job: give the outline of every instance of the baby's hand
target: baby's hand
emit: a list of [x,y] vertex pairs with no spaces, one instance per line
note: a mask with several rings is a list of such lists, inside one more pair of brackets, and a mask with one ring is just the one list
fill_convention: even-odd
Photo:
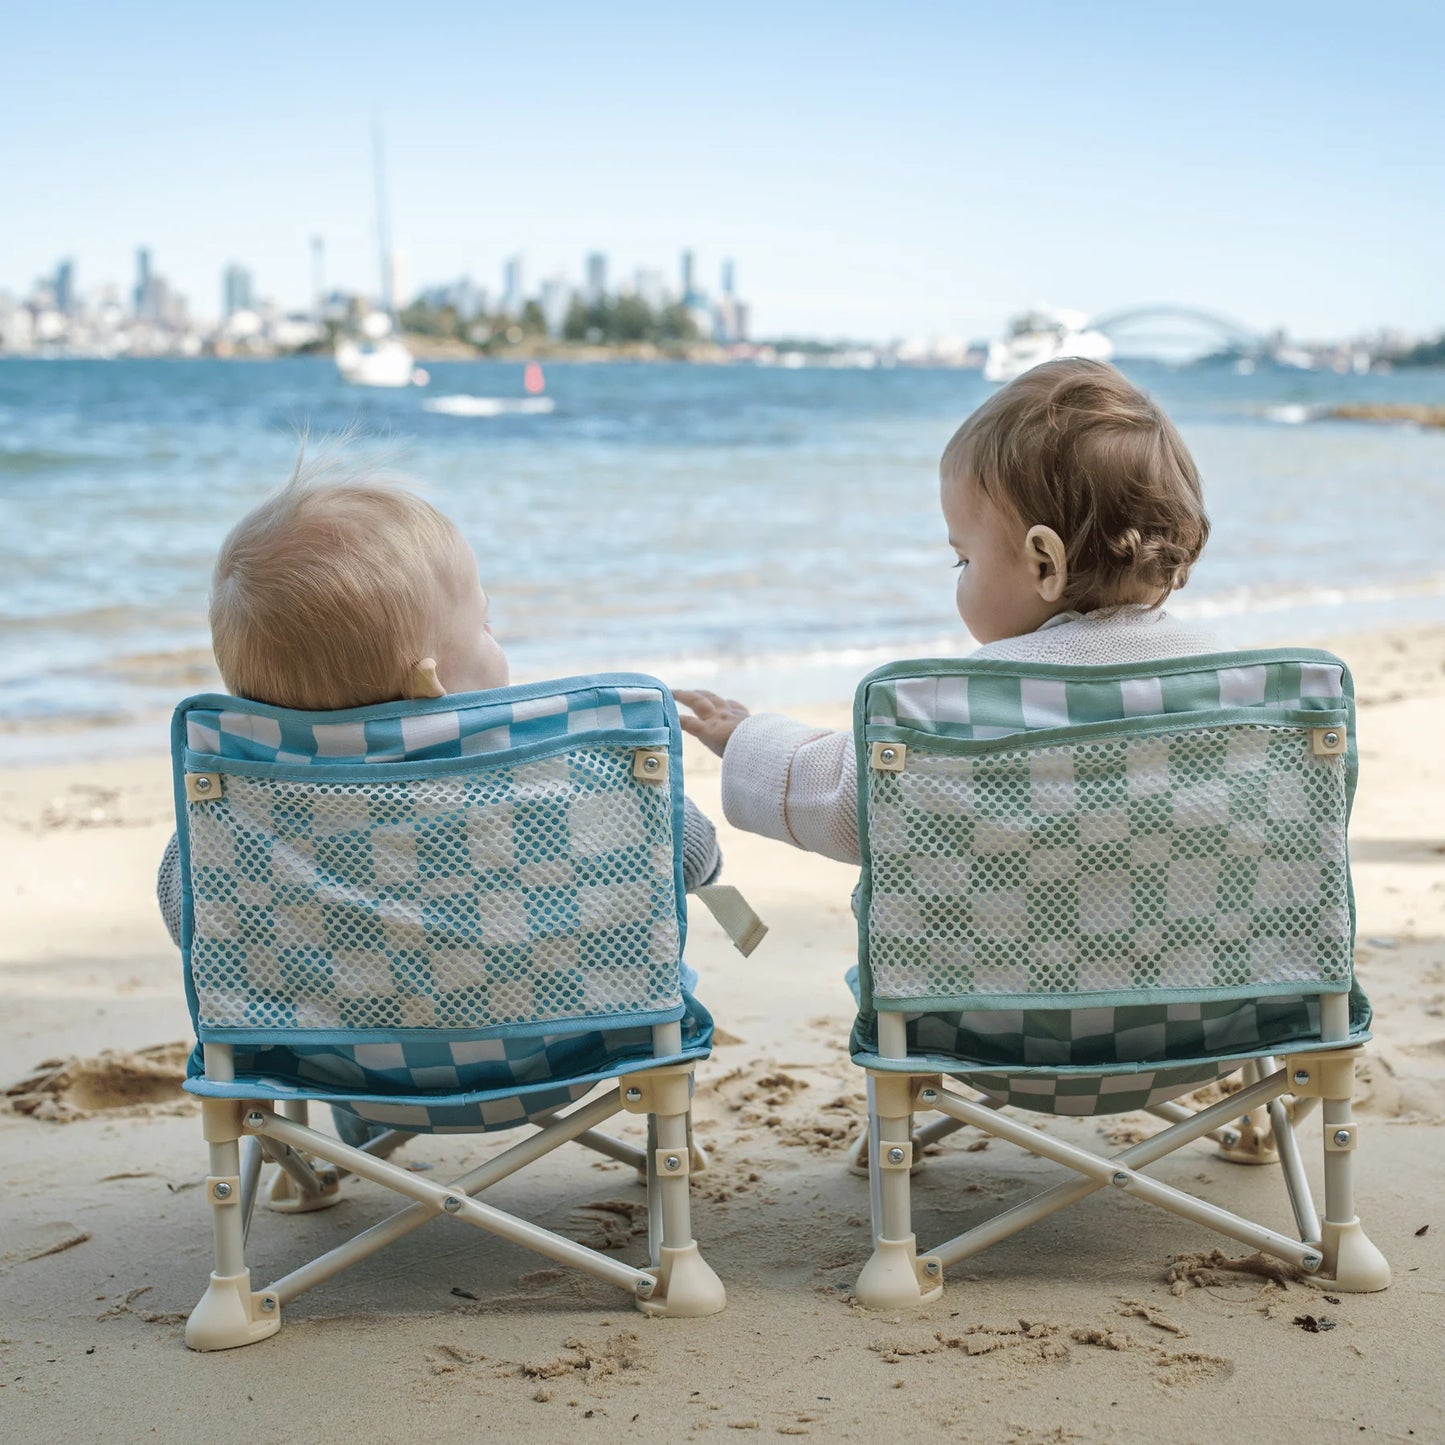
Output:
[[741,722],[749,716],[748,709],[739,702],[723,698],[712,692],[704,690],[677,690],[672,694],[676,700],[692,710],[697,716],[679,715],[682,727],[720,757],[724,754],[728,741]]

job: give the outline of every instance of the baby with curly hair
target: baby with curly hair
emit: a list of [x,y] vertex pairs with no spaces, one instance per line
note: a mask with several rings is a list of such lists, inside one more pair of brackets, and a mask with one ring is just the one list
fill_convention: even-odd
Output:
[[[1219,640],[1168,615],[1162,605],[1187,579],[1210,534],[1196,466],[1172,422],[1158,405],[1109,364],[1064,358],[1035,368],[1004,387],[968,418],[945,447],[940,466],[940,501],[959,575],[956,608],[984,658],[1077,665],[1127,663],[1221,651]],[[722,787],[725,815],[734,825],[841,861],[859,864],[856,769],[852,733],[814,728],[777,714],[752,715],[742,704],[703,690],[674,693],[694,713],[682,725],[723,758]]]

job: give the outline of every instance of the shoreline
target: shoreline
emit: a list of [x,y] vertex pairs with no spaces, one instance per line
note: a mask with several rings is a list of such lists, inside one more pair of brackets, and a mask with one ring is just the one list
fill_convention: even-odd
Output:
[[[767,654],[749,659],[730,655],[665,659],[623,658],[615,666],[572,669],[567,673],[519,667],[512,681],[522,683],[595,671],[643,672],[660,677],[671,686],[700,686],[741,698],[753,711],[795,711],[850,698],[858,682],[875,667],[904,657],[963,656],[976,645],[961,628],[910,644],[841,648],[809,654]],[[94,714],[0,721],[0,773],[77,762],[128,760],[166,749],[173,703],[100,722]],[[1289,628],[1283,617],[1304,615],[1308,610],[1294,605],[1277,614],[1213,614],[1205,607],[1177,611],[1216,624],[1240,615],[1250,618],[1246,629],[1218,628],[1226,648],[1312,646],[1340,653],[1347,661],[1387,650],[1400,638],[1411,638],[1410,652],[1445,643],[1445,615],[1343,628],[1322,620],[1314,626]],[[159,683],[171,665],[179,675],[173,699],[224,689],[206,651],[185,647],[172,655],[149,653],[134,661]],[[1422,603],[1434,602],[1434,592],[1419,594]],[[1436,605],[1427,612],[1445,612]]]

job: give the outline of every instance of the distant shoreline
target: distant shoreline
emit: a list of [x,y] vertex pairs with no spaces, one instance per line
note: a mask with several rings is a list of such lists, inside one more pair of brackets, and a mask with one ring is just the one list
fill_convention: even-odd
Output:
[[1428,428],[1445,429],[1445,406],[1437,405],[1387,403],[1352,403],[1331,405],[1324,410],[1323,415],[1331,419],[1393,424],[1406,423]]

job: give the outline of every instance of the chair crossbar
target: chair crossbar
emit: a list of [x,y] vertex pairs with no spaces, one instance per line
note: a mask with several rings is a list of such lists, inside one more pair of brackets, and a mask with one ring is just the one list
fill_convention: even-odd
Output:
[[622,1108],[619,1091],[614,1088],[446,1185],[435,1184],[393,1164],[296,1123],[265,1113],[260,1127],[245,1124],[248,1131],[315,1154],[415,1201],[408,1207],[273,1283],[269,1290],[282,1304],[374,1253],[441,1214],[469,1223],[562,1263],[576,1267],[645,1299],[656,1285],[652,1275],[610,1259],[589,1248],[471,1197],[580,1135]]
[[1322,1261],[1317,1243],[1293,1240],[1178,1189],[1142,1175],[1138,1170],[1210,1131],[1241,1111],[1276,1098],[1290,1087],[1283,1069],[1111,1157],[1104,1157],[1049,1136],[941,1088],[929,1102],[941,1112],[1084,1175],[1084,1179],[1056,1186],[931,1251],[929,1256],[948,1266],[1109,1185],[1287,1261],[1308,1273],[1318,1269]]
[[335,1185],[336,1177],[329,1169],[324,1179],[300,1152],[280,1140],[258,1135],[264,1156],[279,1166],[294,1182],[304,1195],[320,1195]]

